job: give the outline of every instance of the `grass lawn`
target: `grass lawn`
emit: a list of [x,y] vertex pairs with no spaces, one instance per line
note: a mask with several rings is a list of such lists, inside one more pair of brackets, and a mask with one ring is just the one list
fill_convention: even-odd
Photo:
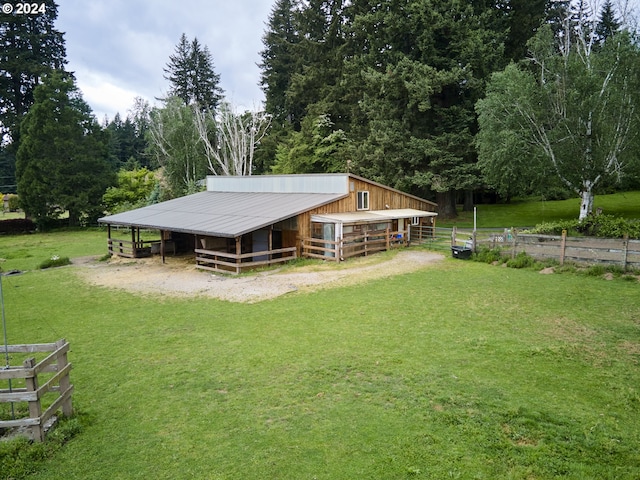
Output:
[[[477,206],[477,228],[502,227],[530,227],[542,222],[549,222],[566,219],[573,219],[578,217],[581,199],[573,198],[565,201],[536,201],[526,200],[518,201],[508,204],[485,204]],[[625,192],[608,195],[596,195],[594,201],[594,210],[602,207],[603,213],[628,218],[640,218],[640,191]],[[473,212],[463,212],[459,209],[459,217],[454,220],[438,220],[438,226],[451,226],[468,227],[473,226]]]
[[[136,295],[85,285],[70,266],[3,278],[9,343],[51,342],[63,337],[71,342],[72,380],[75,386],[74,403],[82,430],[49,460],[34,463],[33,479],[87,478],[98,479],[355,479],[451,479],[640,479],[640,287],[638,283],[570,275],[546,275],[450,259],[419,272],[350,287],[287,296],[249,306],[202,298],[177,299]],[[56,254],[74,256],[74,251],[102,254],[105,236],[89,231],[85,248],[68,238]],[[20,247],[20,241],[37,242],[40,235],[0,238],[0,258]],[[5,266],[27,265],[32,257],[6,259]]]

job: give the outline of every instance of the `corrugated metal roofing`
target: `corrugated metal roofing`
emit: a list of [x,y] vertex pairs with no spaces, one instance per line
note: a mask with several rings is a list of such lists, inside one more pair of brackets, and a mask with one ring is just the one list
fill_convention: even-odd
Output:
[[363,211],[340,213],[324,214],[312,215],[312,221],[322,222],[341,223],[373,222],[398,219],[402,218],[425,217],[437,216],[437,213],[414,209],[389,209],[385,210],[379,210]]
[[134,210],[100,218],[98,222],[115,225],[136,226],[153,229],[232,238],[256,230],[342,198],[346,194],[290,193],[251,193],[206,191],[156,204]]

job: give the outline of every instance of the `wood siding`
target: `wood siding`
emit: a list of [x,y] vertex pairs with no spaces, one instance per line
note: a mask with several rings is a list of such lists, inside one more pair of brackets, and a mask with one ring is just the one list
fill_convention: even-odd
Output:
[[353,183],[353,189],[350,188],[348,196],[344,198],[317,208],[313,209],[298,216],[298,232],[299,238],[307,238],[311,237],[311,216],[317,214],[327,214],[353,212],[357,211],[357,192],[362,191],[369,191],[369,210],[402,209],[414,209],[426,211],[435,212],[437,208],[436,204],[402,192],[371,182],[358,178],[350,177],[348,182]]

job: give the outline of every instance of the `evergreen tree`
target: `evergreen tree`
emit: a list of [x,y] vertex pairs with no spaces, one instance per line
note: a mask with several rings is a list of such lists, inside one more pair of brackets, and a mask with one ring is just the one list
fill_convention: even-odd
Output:
[[[52,69],[62,69],[66,63],[66,54],[63,33],[55,29],[58,8],[55,0],[43,0],[37,5],[44,5],[44,12],[36,15],[21,15],[0,13],[0,143],[3,149],[3,160],[0,164],[0,183],[15,186],[15,158],[20,142],[20,123],[34,101],[34,90],[40,82],[42,77]],[[5,3],[15,6],[19,0],[6,0]]]
[[202,46],[196,37],[190,43],[183,32],[176,47],[175,53],[169,57],[169,61],[165,70],[165,79],[170,81],[169,97],[174,96],[182,99],[185,105],[198,105],[198,108],[215,110],[222,98],[223,92],[219,85],[220,75],[215,73],[212,56],[208,48]]
[[611,0],[606,0],[600,11],[599,18],[595,31],[599,43],[601,44],[605,42],[608,38],[613,36],[619,32],[622,24],[617,20],[613,5]]
[[260,83],[265,94],[265,111],[272,115],[276,126],[282,125],[286,122],[292,123],[294,114],[287,109],[287,92],[290,86],[292,78],[297,69],[297,62],[294,50],[300,40],[297,33],[294,16],[295,15],[294,4],[293,0],[278,0],[272,10],[267,23],[267,30],[263,36],[264,49],[260,53],[262,60],[259,65],[262,69]]
[[114,175],[107,162],[108,152],[104,133],[81,96],[71,75],[65,72],[55,71],[43,78],[43,83],[34,90],[34,103],[21,124],[21,142],[17,155],[18,192],[21,205],[29,217],[42,224],[66,211],[69,215],[69,225],[76,225],[83,220],[94,221],[101,213],[101,200],[106,188],[114,182]]

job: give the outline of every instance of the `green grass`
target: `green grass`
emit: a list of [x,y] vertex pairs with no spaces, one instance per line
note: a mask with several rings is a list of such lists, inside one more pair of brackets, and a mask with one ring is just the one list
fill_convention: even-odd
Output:
[[[634,479],[640,477],[640,308],[638,283],[573,275],[550,275],[451,259],[419,272],[350,287],[289,296],[248,306],[202,298],[177,299],[137,295],[85,285],[70,268],[36,270],[3,279],[10,343],[50,342],[63,337],[70,341],[75,405],[81,429],[66,445],[45,460],[34,460],[32,478],[155,479],[207,478],[212,479],[404,479],[549,479]],[[86,250],[76,246],[68,249],[100,254],[103,247],[89,232]],[[0,237],[0,252],[11,243]]]
[[[529,199],[513,202],[509,204],[477,205],[477,228],[504,227],[530,227],[542,222],[551,222],[566,219],[573,219],[578,217],[581,199],[573,198],[568,200],[558,201],[537,201]],[[602,207],[603,213],[626,218],[640,218],[640,191],[602,195],[595,195],[594,210]],[[454,220],[438,220],[438,226],[451,226],[468,227],[473,226],[473,212],[463,212],[459,209],[459,217]]]

